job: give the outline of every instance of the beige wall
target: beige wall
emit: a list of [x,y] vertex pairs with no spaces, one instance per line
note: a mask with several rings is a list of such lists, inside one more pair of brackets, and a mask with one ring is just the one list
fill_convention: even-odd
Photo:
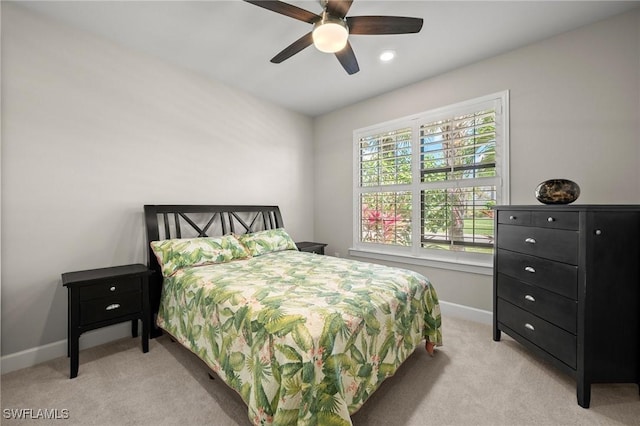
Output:
[[84,32],[42,18],[14,4],[2,3],[2,355],[10,354],[66,339],[67,309],[66,289],[61,286],[60,274],[64,272],[146,261],[142,211],[143,203],[210,204],[279,204],[288,230],[295,239],[312,239],[313,226],[313,163],[311,142],[312,120],[223,85],[118,46]]
[[[329,244],[328,251],[346,256],[352,241],[352,133],[355,129],[507,89],[510,93],[510,126],[511,204],[537,204],[532,191],[540,181],[555,177],[569,178],[579,183],[582,190],[579,203],[640,203],[640,103],[640,10],[569,32],[380,96],[324,115],[315,119],[315,238]],[[492,282],[489,276],[413,266],[431,279],[443,300],[486,310],[492,310]]]

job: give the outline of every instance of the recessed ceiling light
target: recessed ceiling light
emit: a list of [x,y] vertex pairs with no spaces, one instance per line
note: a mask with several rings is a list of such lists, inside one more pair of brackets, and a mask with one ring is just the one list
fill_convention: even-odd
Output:
[[391,50],[386,50],[381,53],[379,57],[380,61],[384,62],[388,62],[394,59],[396,54],[395,51]]

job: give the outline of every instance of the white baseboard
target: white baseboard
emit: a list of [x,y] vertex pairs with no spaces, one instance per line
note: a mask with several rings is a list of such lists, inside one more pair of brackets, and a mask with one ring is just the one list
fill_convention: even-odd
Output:
[[481,323],[491,325],[493,324],[493,313],[490,311],[483,310],[467,306],[448,302],[440,300],[441,313],[445,315]]
[[[0,370],[2,374],[36,365],[49,360],[67,355],[67,339],[59,341],[22,351],[4,356],[0,360]],[[82,334],[80,338],[80,350],[99,345],[130,336],[131,330],[130,322],[127,322],[96,330]],[[441,314],[486,324],[492,324],[492,312],[479,309],[467,306],[444,301],[440,301]]]
[[[0,368],[1,374],[33,366],[46,361],[67,355],[67,339],[58,341],[0,357]],[[87,332],[81,335],[79,343],[81,350],[106,343],[115,340],[131,336],[131,323],[127,322]]]

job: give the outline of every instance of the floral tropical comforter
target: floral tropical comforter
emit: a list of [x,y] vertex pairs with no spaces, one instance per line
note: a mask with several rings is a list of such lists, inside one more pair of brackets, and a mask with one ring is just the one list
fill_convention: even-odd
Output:
[[390,377],[422,340],[441,345],[441,318],[436,292],[425,277],[412,271],[288,250],[221,264],[186,268],[165,279],[157,324],[198,356],[230,386],[238,392],[248,406],[250,420],[257,425],[351,425],[350,417],[380,385],[385,378]]

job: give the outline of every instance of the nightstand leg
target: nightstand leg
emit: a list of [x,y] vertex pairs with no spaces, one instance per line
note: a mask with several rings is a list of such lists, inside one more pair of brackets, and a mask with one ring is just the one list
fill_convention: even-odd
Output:
[[144,276],[142,282],[142,305],[143,311],[141,319],[142,323],[142,341],[143,353],[147,353],[149,350],[149,341],[151,330],[153,314],[152,314],[150,309],[149,292],[149,282],[148,277]]
[[148,320],[144,319],[142,321],[142,345],[143,353],[147,353],[149,350],[149,324]]
[[73,325],[72,324],[72,308],[73,304],[71,292],[71,289],[68,289],[68,331],[67,338],[68,336],[67,343],[67,357],[71,357],[71,342]]
[[70,362],[70,379],[77,377],[79,368],[79,335],[74,330],[69,337]]
[[138,319],[134,319],[136,320],[132,320],[131,325],[131,330],[132,336],[133,338],[138,337]]

